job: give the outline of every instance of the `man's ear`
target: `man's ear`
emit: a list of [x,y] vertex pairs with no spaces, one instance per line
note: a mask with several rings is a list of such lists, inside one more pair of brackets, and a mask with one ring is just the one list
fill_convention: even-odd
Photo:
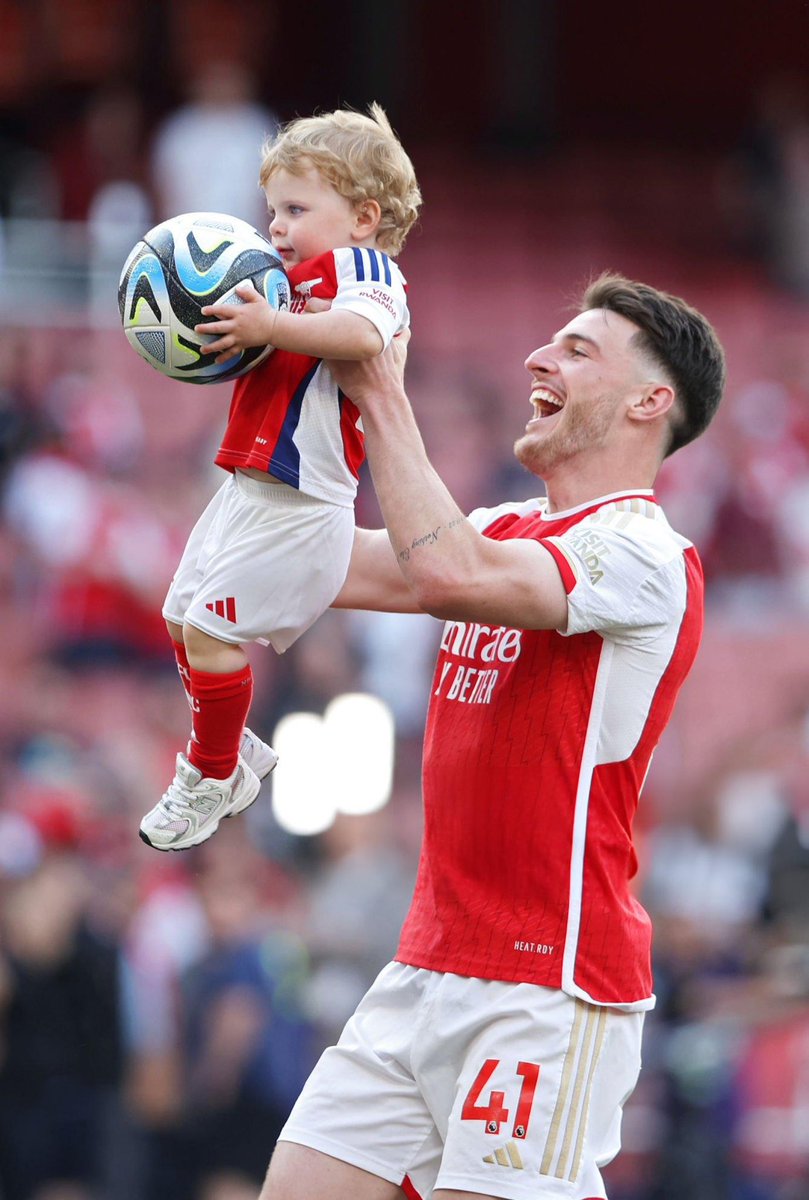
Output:
[[375,199],[367,199],[356,203],[355,207],[354,234],[356,240],[361,241],[375,235],[381,220],[381,207]]
[[674,389],[671,385],[663,383],[649,384],[637,396],[633,401],[628,410],[629,418],[640,421],[647,421],[652,420],[671,412],[676,402],[676,397]]

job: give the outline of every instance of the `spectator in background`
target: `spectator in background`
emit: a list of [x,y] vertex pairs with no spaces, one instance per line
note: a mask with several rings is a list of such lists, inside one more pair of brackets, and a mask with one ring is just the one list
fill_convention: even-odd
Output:
[[67,1193],[75,1200],[90,1197],[102,1178],[107,1115],[122,1073],[118,950],[92,931],[87,920],[89,892],[80,860],[73,849],[74,832],[68,819],[53,814],[42,829],[43,857],[30,872],[6,883],[2,924],[3,951],[0,964],[0,1191],[5,1200],[30,1200]]
[[175,548],[161,520],[141,494],[122,483],[101,479],[63,444],[46,447],[22,460],[11,473],[3,502],[4,518],[17,541],[21,590],[29,571],[35,582],[26,598],[39,618],[44,643],[55,656],[76,665],[105,661],[161,660],[164,641],[162,623],[153,617],[156,596],[162,589]]
[[0,483],[4,484],[7,475],[15,462],[30,450],[44,434],[41,415],[36,411],[34,400],[25,382],[22,367],[25,346],[23,332],[8,330],[0,341]]
[[288,881],[273,878],[273,870],[244,840],[235,855],[233,847],[207,847],[198,886],[207,924],[208,946],[188,971],[183,983],[185,1074],[185,1139],[189,1151],[184,1161],[197,1169],[195,1196],[209,1200],[252,1200],[265,1171],[267,1147],[273,1143],[312,1065],[314,1053],[312,1030],[303,1012],[301,990],[308,964],[302,945],[278,923],[278,892],[288,892]]
[[244,64],[224,59],[207,63],[191,82],[189,102],[167,117],[158,129],[152,145],[151,163],[153,188],[156,194],[157,216],[160,220],[189,211],[219,212],[240,218],[263,229],[267,220],[266,201],[258,185],[260,147],[275,133],[278,123],[276,115],[254,99],[254,82]]
[[809,294],[809,88],[801,75],[782,74],[766,81],[755,96],[753,117],[739,147],[726,163],[720,179],[721,196],[731,235],[738,245],[763,256],[777,282],[805,296]]
[[313,960],[312,975],[306,987],[307,1009],[319,1027],[323,1046],[337,1040],[344,1024],[380,970],[387,962],[406,913],[415,878],[415,858],[404,851],[392,835],[392,815],[389,809],[360,816],[339,814],[333,825],[320,838],[326,858],[310,890],[306,938]]
[[135,89],[122,83],[114,82],[89,94],[71,129],[60,128],[54,145],[53,164],[60,205],[59,216],[68,221],[86,221],[107,189],[113,186],[127,184],[142,197],[141,204],[147,204],[146,189],[147,164],[144,160],[145,115],[142,101]]

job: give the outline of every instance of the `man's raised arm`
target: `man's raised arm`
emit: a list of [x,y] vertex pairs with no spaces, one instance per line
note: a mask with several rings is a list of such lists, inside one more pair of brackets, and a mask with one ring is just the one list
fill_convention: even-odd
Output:
[[405,613],[417,613],[422,611],[397,564],[386,530],[370,530],[356,529],[348,574],[345,583],[331,607]]
[[[396,562],[412,594],[414,608],[444,619],[473,620],[519,628],[565,628],[567,621],[567,597],[555,560],[548,550],[533,540],[494,541],[479,534],[461,511],[429,461],[402,383],[408,335],[402,335],[381,355],[365,363],[329,363],[339,386],[361,410],[370,469]],[[383,556],[374,542],[373,570],[379,569]],[[386,607],[365,603],[361,607]]]

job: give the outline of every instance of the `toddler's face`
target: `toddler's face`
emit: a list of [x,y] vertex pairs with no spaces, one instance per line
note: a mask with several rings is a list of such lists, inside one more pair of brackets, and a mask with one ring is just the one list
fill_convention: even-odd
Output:
[[356,212],[351,202],[341,194],[311,165],[298,174],[294,174],[283,168],[276,171],[266,184],[265,189],[270,216],[269,232],[273,245],[280,255],[286,268],[331,250],[358,243]]

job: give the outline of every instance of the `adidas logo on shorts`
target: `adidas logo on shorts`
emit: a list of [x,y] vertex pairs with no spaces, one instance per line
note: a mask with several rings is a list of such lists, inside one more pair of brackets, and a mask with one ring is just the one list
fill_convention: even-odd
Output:
[[236,623],[236,603],[234,597],[228,597],[225,599],[206,603],[205,608],[216,615],[232,623]]
[[524,1169],[523,1164],[516,1141],[509,1141],[504,1146],[500,1147],[490,1154],[483,1157],[483,1162],[488,1164],[497,1165],[518,1169]]

